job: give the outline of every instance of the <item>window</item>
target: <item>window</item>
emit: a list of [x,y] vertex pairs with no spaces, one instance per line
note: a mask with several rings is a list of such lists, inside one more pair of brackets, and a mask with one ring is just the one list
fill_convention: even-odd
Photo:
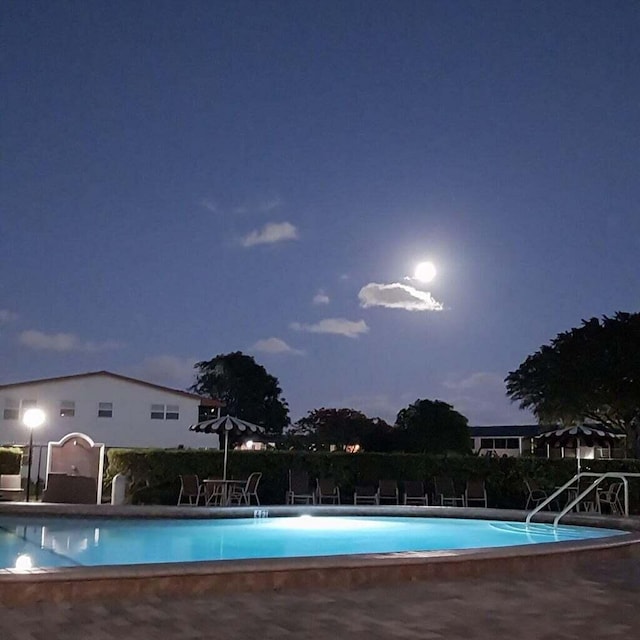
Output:
[[61,401],[60,410],[60,417],[75,417],[75,401],[63,400],[65,401]]
[[169,420],[178,420],[179,418],[179,406],[177,405],[167,405],[166,408],[166,419]]
[[4,407],[3,418],[6,420],[18,420],[20,411],[20,403],[16,400],[10,398],[6,398]]
[[496,438],[494,441],[494,448],[497,449],[505,449],[506,447],[506,439],[502,438]]
[[506,442],[506,448],[509,449],[519,449],[519,442],[518,438],[508,438]]
[[494,447],[494,443],[492,438],[481,438],[480,443],[480,447],[483,449],[493,449]]
[[179,420],[179,405],[175,405],[153,404],[151,407],[151,419]]
[[108,418],[112,418],[113,414],[113,403],[109,402],[98,402],[98,417]]
[[160,420],[164,419],[164,404],[151,404],[151,419],[160,419]]

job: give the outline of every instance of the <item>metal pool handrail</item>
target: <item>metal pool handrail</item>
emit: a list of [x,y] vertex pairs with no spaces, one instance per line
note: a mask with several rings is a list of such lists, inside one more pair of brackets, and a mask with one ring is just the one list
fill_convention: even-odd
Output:
[[566,490],[582,477],[591,477],[596,478],[594,482],[572,500],[565,507],[555,518],[553,523],[554,527],[558,525],[560,519],[570,511],[587,495],[599,486],[602,481],[608,478],[617,478],[622,480],[624,488],[624,515],[629,516],[628,503],[628,477],[636,477],[640,478],[640,473],[620,472],[608,472],[600,474],[592,472],[581,472],[576,474],[568,481],[529,513],[526,518],[525,523],[529,524],[533,516],[553,501]]

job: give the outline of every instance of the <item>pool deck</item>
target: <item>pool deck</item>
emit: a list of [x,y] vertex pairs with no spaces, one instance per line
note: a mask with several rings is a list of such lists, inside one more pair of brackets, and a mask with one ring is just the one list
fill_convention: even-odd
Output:
[[[463,559],[455,562],[466,570],[438,572],[422,576],[389,575],[385,562],[370,575],[373,580],[353,581],[347,573],[324,582],[317,577],[333,573],[315,569],[293,582],[254,592],[235,587],[226,589],[148,594],[143,591],[104,592],[97,594],[78,592],[76,597],[59,599],[54,596],[60,585],[56,576],[49,585],[51,600],[14,602],[0,593],[0,639],[5,640],[109,640],[225,638],[231,639],[310,638],[421,638],[426,639],[465,638],[577,639],[634,638],[640,623],[640,543],[616,549],[625,553],[584,552],[555,555],[544,553],[524,564],[488,559],[472,566]],[[420,556],[401,559],[400,565],[424,565]],[[640,530],[640,518],[625,519],[628,529]],[[615,521],[606,518],[606,524],[615,529]],[[445,515],[457,515],[450,508]],[[225,580],[234,583],[231,574]],[[163,508],[158,514],[169,515]]]
[[640,623],[640,555],[631,558],[608,561],[585,559],[571,568],[560,567],[510,579],[481,577],[421,582],[382,587],[346,589],[302,589],[292,591],[183,597],[170,596],[55,604],[49,603],[10,607],[0,604],[0,639],[5,640],[139,640],[179,639],[272,640],[294,639],[340,640],[348,638],[376,640],[395,638],[430,640],[503,640],[628,640],[636,636]]

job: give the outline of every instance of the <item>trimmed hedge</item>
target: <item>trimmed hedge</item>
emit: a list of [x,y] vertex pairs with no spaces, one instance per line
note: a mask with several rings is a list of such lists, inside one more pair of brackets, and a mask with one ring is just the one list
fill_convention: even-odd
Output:
[[[357,484],[377,484],[378,479],[424,480],[432,492],[431,482],[435,475],[449,475],[462,493],[467,478],[478,476],[485,478],[490,508],[524,508],[526,500],[525,479],[532,478],[542,487],[551,489],[564,483],[576,473],[576,459],[551,460],[527,457],[490,458],[471,456],[433,456],[418,454],[339,453],[282,451],[229,451],[228,478],[246,478],[253,471],[263,472],[259,493],[263,504],[283,504],[288,482],[288,469],[305,469],[314,483],[316,477],[333,477],[340,486],[343,504],[351,502],[354,488]],[[223,452],[215,450],[113,449],[108,451],[107,483],[117,472],[131,477],[131,502],[138,504],[176,504],[180,487],[179,474],[195,474],[202,478],[222,476]],[[640,460],[583,460],[582,469],[594,472],[621,471],[640,473]],[[640,513],[640,478],[630,482],[630,508],[633,513]]]
[[20,474],[22,456],[22,449],[17,447],[0,447],[0,474]]

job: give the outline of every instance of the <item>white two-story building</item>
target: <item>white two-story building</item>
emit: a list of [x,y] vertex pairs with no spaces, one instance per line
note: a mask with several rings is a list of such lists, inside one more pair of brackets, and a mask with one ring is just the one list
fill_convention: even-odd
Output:
[[0,444],[23,444],[29,440],[28,429],[21,423],[25,409],[36,406],[45,412],[46,422],[32,434],[35,445],[59,440],[68,433],[80,432],[109,447],[148,447],[171,448],[181,446],[188,448],[218,447],[218,436],[191,432],[188,427],[199,420],[213,415],[220,403],[216,400],[105,371],[89,373],[0,385]]

